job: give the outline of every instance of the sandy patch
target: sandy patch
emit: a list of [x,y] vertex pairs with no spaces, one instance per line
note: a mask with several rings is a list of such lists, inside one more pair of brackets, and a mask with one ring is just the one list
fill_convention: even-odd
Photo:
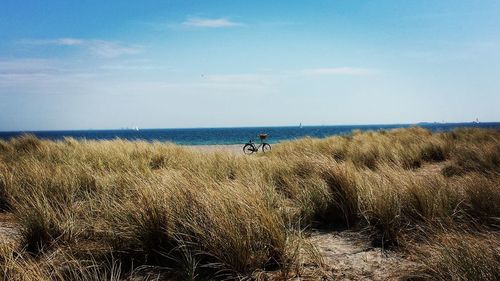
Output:
[[19,227],[15,222],[13,215],[8,213],[0,213],[0,241],[7,241],[11,240],[12,241],[16,239],[19,235]]
[[317,231],[312,233],[308,240],[317,247],[323,259],[325,270],[330,278],[337,280],[399,280],[405,276],[412,273],[416,267],[414,263],[408,260],[400,253],[371,246],[369,239],[356,232],[347,231],[335,232],[323,232]]
[[223,151],[228,152],[242,154],[243,156],[243,148],[244,144],[237,144],[233,145],[186,145],[185,147],[201,151]]

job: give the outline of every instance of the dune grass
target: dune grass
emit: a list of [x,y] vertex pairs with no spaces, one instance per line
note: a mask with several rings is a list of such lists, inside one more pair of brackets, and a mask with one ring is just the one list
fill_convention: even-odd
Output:
[[497,234],[489,234],[458,231],[448,231],[433,236],[429,243],[419,245],[415,247],[414,254],[424,265],[423,277],[435,280],[500,280],[500,239]]
[[[281,271],[280,278],[287,279],[300,271],[300,262],[307,246],[302,238],[303,231],[311,227],[345,227],[370,233],[374,244],[396,249],[423,247],[421,251],[412,251],[416,260],[425,267],[430,260],[440,265],[424,275],[436,279],[473,280],[476,273],[485,281],[499,275],[492,266],[498,265],[498,255],[493,251],[483,259],[476,258],[485,244],[498,245],[499,239],[495,233],[500,215],[500,134],[499,130],[465,129],[433,134],[420,128],[373,132],[354,132],[350,135],[316,139],[306,138],[274,145],[272,152],[256,157],[220,152],[203,152],[166,143],[116,140],[110,141],[92,141],[68,139],[56,142],[43,140],[27,135],[7,141],[0,141],[0,211],[14,213],[20,228],[19,243],[2,245],[0,256],[0,278],[12,280],[121,280],[138,276],[153,276],[183,280],[234,279],[260,276],[262,271]],[[435,231],[444,225],[459,226],[455,232]],[[463,236],[473,242],[465,245],[452,242]],[[465,257],[456,261],[454,251]]]

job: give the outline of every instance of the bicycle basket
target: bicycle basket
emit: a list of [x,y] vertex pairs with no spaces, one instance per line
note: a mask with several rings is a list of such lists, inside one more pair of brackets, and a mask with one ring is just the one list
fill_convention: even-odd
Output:
[[261,139],[259,140],[263,140],[267,138],[269,136],[266,134],[260,134],[257,136]]

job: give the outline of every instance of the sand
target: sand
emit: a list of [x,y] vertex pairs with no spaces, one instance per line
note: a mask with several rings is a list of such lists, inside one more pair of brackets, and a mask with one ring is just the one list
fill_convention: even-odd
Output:
[[235,153],[243,154],[243,148],[244,144],[236,144],[234,145],[187,145],[186,147],[202,151],[223,151]]

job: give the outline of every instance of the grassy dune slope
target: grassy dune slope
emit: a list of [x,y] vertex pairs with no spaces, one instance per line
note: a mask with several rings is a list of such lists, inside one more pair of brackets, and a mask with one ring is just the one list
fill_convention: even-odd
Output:
[[[170,144],[121,141],[79,141],[68,139],[59,142],[45,141],[28,136],[0,142],[0,211],[13,214],[19,227],[19,237],[10,242],[4,239],[0,247],[0,277],[6,280],[132,280],[157,277],[182,280],[270,278],[285,280],[301,274],[305,258],[321,269],[321,262],[313,246],[303,240],[310,228],[344,227],[369,234],[374,245],[404,253],[418,265],[412,275],[439,280],[500,280],[500,237],[498,233],[500,210],[500,132],[496,130],[462,129],[447,133],[432,134],[424,129],[412,128],[375,132],[355,132],[351,135],[317,139],[307,138],[275,145],[271,153],[254,157],[221,152],[202,152]],[[317,279],[328,274],[317,270]]]

